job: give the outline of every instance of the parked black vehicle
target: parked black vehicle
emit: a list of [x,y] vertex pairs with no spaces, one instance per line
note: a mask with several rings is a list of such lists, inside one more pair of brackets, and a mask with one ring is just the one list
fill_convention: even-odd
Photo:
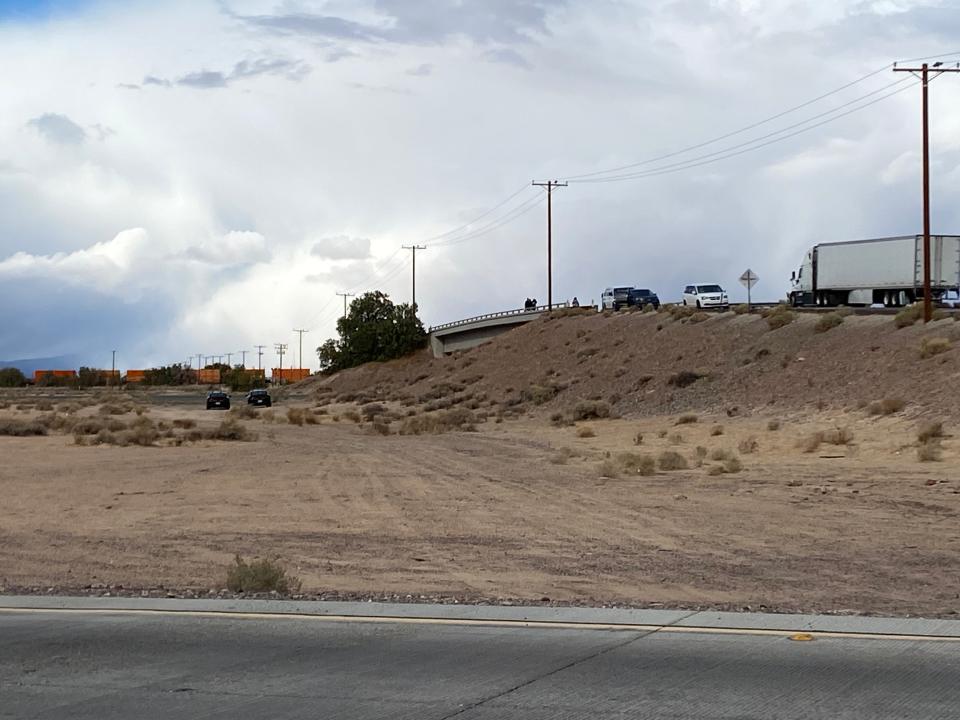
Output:
[[230,410],[230,397],[226,392],[220,391],[212,391],[208,393],[206,401],[206,410],[219,409]]
[[247,401],[248,405],[268,407],[272,407],[272,400],[269,392],[265,389],[254,389],[247,393]]
[[656,310],[660,305],[659,296],[654,292],[648,289],[635,288],[630,290],[628,294],[627,305],[631,307],[637,307],[641,308],[647,305],[652,305]]

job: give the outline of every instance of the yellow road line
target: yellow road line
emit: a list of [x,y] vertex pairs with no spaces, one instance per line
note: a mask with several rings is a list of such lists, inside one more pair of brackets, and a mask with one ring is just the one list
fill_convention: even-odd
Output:
[[0,614],[75,614],[161,616],[181,616],[207,618],[225,618],[255,620],[291,620],[342,623],[396,624],[551,629],[565,629],[687,634],[740,635],[786,637],[799,633],[807,634],[815,638],[897,640],[916,641],[960,642],[960,636],[948,636],[896,633],[876,633],[853,631],[819,631],[801,628],[785,629],[664,625],[654,624],[600,623],[557,621],[381,616],[325,615],[302,613],[286,613],[178,610],[119,608],[8,608],[0,608]]

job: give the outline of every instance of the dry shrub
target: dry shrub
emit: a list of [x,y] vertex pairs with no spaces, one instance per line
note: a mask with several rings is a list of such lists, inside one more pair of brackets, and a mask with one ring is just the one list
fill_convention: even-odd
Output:
[[944,438],[943,425],[941,421],[929,421],[920,426],[917,437],[919,443],[925,443],[933,439]]
[[724,431],[723,427],[719,425],[715,425],[711,430],[710,435],[716,437],[714,436],[719,436],[723,435]]
[[660,469],[665,471],[684,470],[688,468],[687,460],[679,453],[672,451],[665,451],[658,456],[658,464]]
[[887,416],[899,412],[904,409],[906,403],[903,399],[892,397],[870,403],[867,409],[870,415],[880,415]]
[[[793,322],[796,316],[794,312],[785,309],[770,313],[766,318],[770,330],[775,330],[783,327]],[[786,306],[777,306],[780,307],[786,308]]]
[[732,309],[735,314],[740,315],[745,314],[749,312],[749,306],[744,303],[735,305]]
[[722,468],[725,473],[739,473],[742,469],[742,464],[739,458],[735,457],[730,457],[723,461]]
[[918,445],[917,452],[918,460],[922,462],[936,462],[941,460],[941,456],[942,450],[939,438],[932,438]]
[[288,422],[293,425],[302,426],[304,422],[305,413],[303,408],[297,407],[289,407],[286,414]]
[[450,409],[408,418],[404,421],[399,431],[401,435],[440,434],[451,431],[475,431],[476,416],[471,411],[461,408]]
[[643,444],[643,436],[642,432],[638,431],[635,435],[633,440],[634,444],[638,446]]
[[572,418],[576,421],[591,419],[600,419],[609,418],[611,414],[611,408],[608,402],[597,400],[595,401],[580,401],[574,408],[572,412]]
[[127,414],[133,411],[134,408],[132,404],[126,403],[112,402],[110,403],[105,403],[98,408],[98,413],[102,415],[118,415]]
[[553,413],[550,417],[551,424],[557,427],[561,427],[566,426],[572,424],[572,421],[567,418],[564,413],[559,411]]
[[702,312],[696,312],[690,316],[688,321],[695,324],[703,322],[709,319],[710,315],[708,313],[700,311]]
[[617,463],[624,473],[631,475],[649,476],[655,474],[656,470],[656,462],[654,458],[649,455],[628,452],[619,454],[616,459]]
[[831,312],[821,316],[815,325],[814,330],[817,333],[824,333],[838,326],[843,323],[843,316],[838,312]]
[[675,424],[678,425],[693,424],[698,422],[698,416],[691,414],[684,414],[679,417]]
[[553,385],[539,385],[535,384],[522,390],[520,394],[521,400],[525,402],[531,402],[535,405],[541,405],[553,399],[557,393],[557,387]]
[[109,429],[107,422],[103,419],[96,417],[89,417],[87,418],[80,418],[73,422],[70,428],[75,435],[95,435],[104,429]]
[[251,431],[235,419],[228,417],[222,421],[217,428],[204,434],[207,439],[229,441],[236,441],[251,442],[257,440],[257,434]]
[[602,462],[598,467],[598,474],[600,477],[615,478],[619,476],[619,467],[613,460],[607,459]]
[[376,416],[381,415],[387,410],[383,404],[374,402],[375,403],[367,403],[360,408],[360,411],[364,419],[369,422],[373,420]]
[[342,418],[350,421],[356,423],[361,423],[361,417],[359,413],[355,410],[350,409],[342,413]]
[[707,474],[711,476],[718,476],[724,474],[724,469],[723,465],[714,465],[709,467]]
[[242,559],[240,555],[236,555],[234,564],[227,571],[226,585],[228,590],[239,593],[259,593],[276,592],[280,594],[288,594],[297,592],[300,588],[301,584],[299,580],[289,574],[278,562],[265,559],[253,560],[248,563]]
[[710,459],[716,461],[724,461],[734,456],[734,454],[729,450],[717,448],[710,452]]
[[767,430],[773,432],[778,431],[781,427],[781,421],[773,419],[768,422],[767,426]]
[[595,431],[591,427],[587,426],[582,426],[576,429],[576,433],[577,437],[582,438],[591,438],[596,436]]
[[926,359],[948,351],[951,347],[951,341],[947,338],[939,337],[922,339],[920,349],[920,355],[921,359]]
[[54,408],[52,403],[48,400],[39,400],[36,404],[35,408],[39,411],[52,411]]
[[705,376],[702,374],[692,371],[686,370],[682,370],[668,378],[667,384],[679,388],[687,387]]
[[253,419],[257,417],[257,413],[255,409],[249,405],[244,404],[232,408],[229,412],[229,416],[241,419]]
[[683,444],[684,440],[683,436],[679,433],[674,433],[669,435],[668,440],[670,444],[676,445]]
[[818,431],[803,439],[798,444],[803,452],[810,453],[814,452],[819,448],[821,444],[828,444],[840,446],[848,445],[853,441],[854,435],[850,429],[837,427],[833,429],[824,431]]
[[17,437],[38,436],[42,436],[47,434],[47,428],[41,423],[37,421],[30,421],[11,418],[0,418],[0,436],[13,436]]
[[667,307],[667,311],[674,319],[678,319],[680,320],[691,317],[699,311],[693,306],[675,305],[671,305]]
[[914,325],[923,315],[923,303],[916,303],[903,309],[897,313],[894,319],[894,323],[897,328],[902,328]]
[[260,417],[266,423],[271,423],[275,422],[276,418],[276,414],[272,409],[268,409],[263,412]]
[[754,436],[750,436],[738,442],[738,449],[741,454],[752,454],[758,451],[759,447],[759,444],[757,440]]
[[181,418],[179,419],[173,419],[173,426],[176,428],[186,429],[190,429],[196,427],[196,421],[192,419]]
[[390,434],[390,424],[379,420],[372,422],[371,426],[370,426],[373,433],[385,436]]

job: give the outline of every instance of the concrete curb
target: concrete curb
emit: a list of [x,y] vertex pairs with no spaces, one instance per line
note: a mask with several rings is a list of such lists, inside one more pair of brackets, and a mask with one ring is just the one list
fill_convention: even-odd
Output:
[[312,616],[364,620],[412,620],[456,622],[525,623],[553,623],[565,625],[644,626],[657,628],[755,631],[760,632],[797,632],[905,636],[960,639],[960,620],[847,616],[800,615],[645,609],[573,608],[318,601],[173,599],[163,598],[28,596],[0,596],[0,611],[7,610],[125,612],[204,613]]

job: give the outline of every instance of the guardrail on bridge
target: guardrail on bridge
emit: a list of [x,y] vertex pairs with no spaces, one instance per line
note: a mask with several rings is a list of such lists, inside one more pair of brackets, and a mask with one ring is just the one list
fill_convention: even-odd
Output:
[[554,309],[560,309],[570,307],[568,302],[556,303],[551,306],[545,305],[538,306],[534,308],[509,310],[485,314],[443,324],[429,327],[428,332],[432,332],[466,325],[486,320],[512,316],[532,314],[545,312]]

